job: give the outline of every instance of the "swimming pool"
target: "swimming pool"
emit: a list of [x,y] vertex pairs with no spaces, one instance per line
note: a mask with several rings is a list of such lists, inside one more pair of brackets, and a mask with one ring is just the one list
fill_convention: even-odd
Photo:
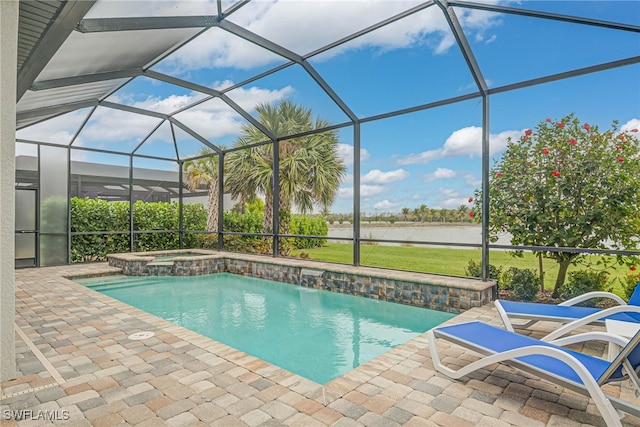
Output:
[[184,277],[169,276],[153,277],[132,277],[124,276],[75,279],[80,283],[104,294],[235,348],[319,383],[323,384],[372,359],[451,318],[453,314],[271,281],[226,273]]

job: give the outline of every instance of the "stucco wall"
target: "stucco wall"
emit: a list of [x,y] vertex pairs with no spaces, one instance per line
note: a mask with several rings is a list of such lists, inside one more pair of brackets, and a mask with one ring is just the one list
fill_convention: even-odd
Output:
[[14,324],[15,318],[14,233],[15,191],[15,139],[16,69],[18,13],[19,5],[17,0],[2,0],[0,4],[0,188],[0,382],[15,378],[16,373],[15,362],[15,337]]

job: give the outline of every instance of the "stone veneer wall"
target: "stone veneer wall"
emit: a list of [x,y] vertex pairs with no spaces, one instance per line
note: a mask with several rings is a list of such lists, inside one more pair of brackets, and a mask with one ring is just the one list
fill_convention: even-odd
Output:
[[445,285],[424,283],[393,278],[379,277],[346,272],[318,269],[304,268],[279,264],[250,261],[240,259],[226,258],[225,263],[227,272],[261,278],[340,293],[404,304],[423,307],[446,312],[457,313],[489,303],[495,298],[495,285],[480,289],[468,289]]
[[212,253],[200,256],[178,257],[173,261],[153,262],[154,256],[161,255],[165,256],[171,253],[126,254],[108,255],[109,265],[120,268],[127,275],[168,275],[189,276],[224,272],[272,280],[312,288],[416,306],[452,313],[459,313],[473,307],[479,307],[495,299],[496,291],[495,283],[485,283],[474,279],[441,277],[433,275],[357,268],[352,271],[346,266],[335,266],[324,264],[311,266],[307,263],[299,263],[293,260],[258,259],[241,255],[230,257],[226,254]]
[[[212,254],[209,252],[204,252],[199,256],[185,256],[181,257],[181,252],[164,251],[162,252],[151,252],[132,254],[115,254],[107,256],[108,262],[110,266],[121,268],[125,275],[134,276],[160,276],[164,275],[185,276],[202,275],[216,273],[224,271],[224,258],[217,254]],[[174,261],[166,261],[154,262],[155,256],[166,256],[173,255],[176,257]],[[188,252],[197,252],[195,249]]]

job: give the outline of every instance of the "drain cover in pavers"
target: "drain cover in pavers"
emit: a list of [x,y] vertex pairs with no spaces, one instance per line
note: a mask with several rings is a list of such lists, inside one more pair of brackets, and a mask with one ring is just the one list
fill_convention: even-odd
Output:
[[139,332],[129,335],[128,339],[132,340],[143,340],[154,336],[154,332],[144,331],[140,332]]

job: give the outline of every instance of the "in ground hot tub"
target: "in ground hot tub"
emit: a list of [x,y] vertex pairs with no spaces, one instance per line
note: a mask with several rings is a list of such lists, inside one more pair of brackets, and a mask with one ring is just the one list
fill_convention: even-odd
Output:
[[157,251],[116,254],[106,255],[110,266],[121,268],[125,275],[134,276],[160,276],[164,275],[187,276],[210,274],[224,271],[224,258],[220,253],[207,250],[190,249],[186,250]]

